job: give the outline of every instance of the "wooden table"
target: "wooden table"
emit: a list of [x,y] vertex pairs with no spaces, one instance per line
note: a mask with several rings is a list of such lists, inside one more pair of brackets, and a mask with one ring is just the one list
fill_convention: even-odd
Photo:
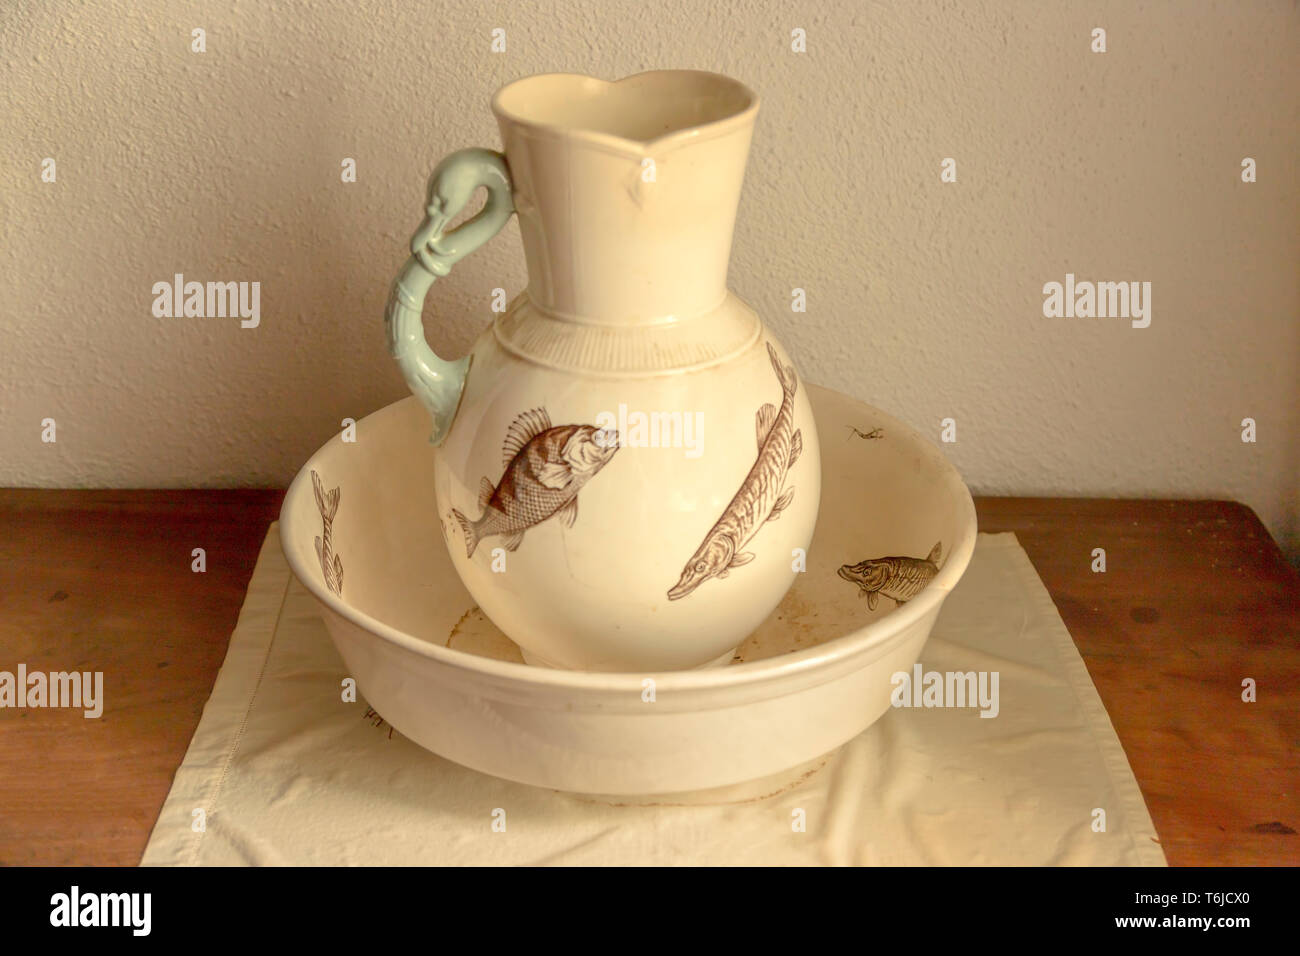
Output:
[[[215,679],[267,526],[277,516],[282,491],[0,491],[0,671],[103,670],[107,701],[102,719],[84,719],[80,711],[0,709],[0,864],[136,865]],[[1171,865],[1300,863],[1300,818],[1296,805],[1300,743],[1300,580],[1250,509],[1232,502],[977,498],[981,531],[1016,531],[1072,633],[1127,752]],[[1106,550],[1106,573],[1092,572],[1092,550]],[[1242,702],[1244,678],[1257,682],[1257,702]],[[206,552],[206,572],[191,570],[195,547]]]

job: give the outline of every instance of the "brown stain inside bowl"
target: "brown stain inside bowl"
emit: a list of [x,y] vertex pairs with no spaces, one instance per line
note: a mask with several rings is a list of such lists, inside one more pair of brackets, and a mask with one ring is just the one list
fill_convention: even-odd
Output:
[[485,658],[518,663],[525,663],[518,646],[505,635],[476,605],[464,612],[451,630],[445,643],[446,647]]
[[815,599],[807,586],[808,580],[806,571],[796,582],[776,609],[740,646],[733,662],[741,663],[768,659],[801,650],[824,642],[836,636],[834,629],[827,626],[831,616],[823,609],[822,602]]

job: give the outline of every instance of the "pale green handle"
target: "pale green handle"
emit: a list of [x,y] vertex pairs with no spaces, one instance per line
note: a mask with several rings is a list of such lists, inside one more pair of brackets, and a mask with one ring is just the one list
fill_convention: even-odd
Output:
[[[505,157],[488,149],[470,148],[448,155],[437,167],[430,178],[425,218],[411,239],[411,254],[393,284],[385,318],[390,352],[398,362],[407,385],[432,416],[434,427],[430,442],[439,445],[446,436],[457,411],[470,364],[470,356],[449,363],[438,357],[426,342],[422,320],[423,300],[436,278],[447,275],[452,265],[486,242],[500,230],[513,212],[512,186]],[[475,216],[444,236],[443,229],[463,208],[480,186],[487,187],[488,197],[483,209]]]

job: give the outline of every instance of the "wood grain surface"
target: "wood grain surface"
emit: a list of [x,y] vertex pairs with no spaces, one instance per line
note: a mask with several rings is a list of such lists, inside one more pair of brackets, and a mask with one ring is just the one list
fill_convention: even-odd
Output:
[[[107,705],[99,720],[63,709],[0,709],[0,864],[135,865],[139,859],[215,680],[267,527],[277,517],[282,490],[79,491],[0,490],[0,670],[104,671]],[[977,498],[981,531],[1015,531],[1064,617],[1124,745],[1171,865],[1297,864],[1300,860],[1296,795],[1300,774],[1300,580],[1251,510],[1233,502]],[[1093,548],[1106,549],[1107,572],[1091,571]],[[206,550],[206,572],[191,571],[193,548]],[[1257,702],[1242,702],[1244,678],[1257,682]]]

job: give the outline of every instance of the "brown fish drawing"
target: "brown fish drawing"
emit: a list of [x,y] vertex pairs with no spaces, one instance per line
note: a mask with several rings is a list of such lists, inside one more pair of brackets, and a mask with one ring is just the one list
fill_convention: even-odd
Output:
[[577,493],[610,460],[619,447],[618,431],[574,424],[552,427],[546,410],[539,408],[524,412],[509,426],[503,446],[504,473],[495,488],[487,476],[481,480],[478,502],[483,514],[473,522],[458,510],[451,511],[464,533],[467,557],[472,557],[479,543],[487,537],[504,536],[507,551],[517,550],[526,530],[558,514],[567,527],[573,527],[578,511]]
[[755,554],[741,550],[767,521],[776,520],[792,501],[795,488],[783,489],[784,480],[802,452],[802,431],[794,428],[794,398],[798,383],[793,367],[781,365],[775,350],[769,342],[766,349],[783,391],[780,409],[768,402],[759,409],[756,416],[757,459],[735,495],[682,571],[679,582],[666,593],[670,601],[685,597],[711,577],[725,578],[731,569],[751,562]]
[[332,537],[332,523],[337,512],[342,488],[337,487],[328,493],[324,493],[320,477],[316,471],[312,470],[311,475],[315,497],[323,522],[323,536],[319,536],[314,539],[315,549],[322,568],[326,585],[335,595],[341,595],[343,584],[343,569],[341,558],[333,552]]
[[882,594],[901,605],[915,596],[938,574],[942,543],[938,541],[925,559],[902,556],[892,556],[866,560],[854,565],[844,565],[838,569],[838,575],[845,580],[855,584],[860,588],[859,597],[866,596],[869,609],[875,610],[878,602],[878,595]]

